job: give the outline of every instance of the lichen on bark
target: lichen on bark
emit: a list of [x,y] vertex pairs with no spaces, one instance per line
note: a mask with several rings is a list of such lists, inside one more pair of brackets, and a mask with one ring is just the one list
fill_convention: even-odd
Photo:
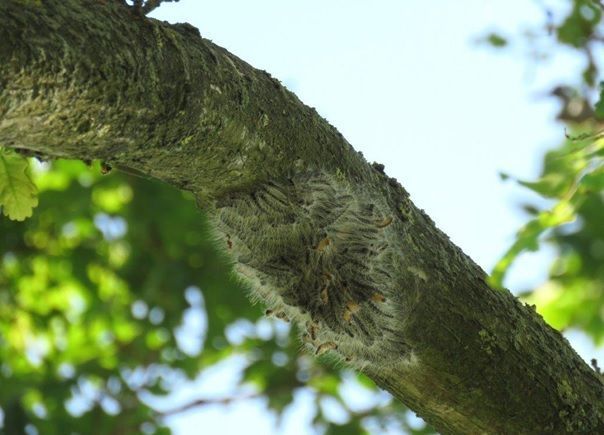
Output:
[[604,433],[604,389],[601,380],[577,355],[559,333],[547,326],[536,312],[505,292],[488,287],[484,272],[441,232],[424,212],[414,206],[405,190],[378,165],[369,165],[332,126],[267,73],[256,69],[200,36],[190,25],[172,25],[136,15],[120,2],[85,2],[74,0],[50,0],[37,4],[5,0],[0,3],[0,144],[58,158],[101,159],[111,165],[151,176],[192,192],[214,222],[225,251],[232,251],[237,270],[249,281],[255,295],[269,305],[269,309],[300,323],[314,353],[335,353],[403,401],[443,433]]

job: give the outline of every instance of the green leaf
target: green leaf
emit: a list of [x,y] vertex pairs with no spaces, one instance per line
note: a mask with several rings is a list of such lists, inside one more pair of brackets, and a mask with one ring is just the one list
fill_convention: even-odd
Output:
[[596,103],[595,108],[595,114],[596,118],[600,119],[604,119],[604,82],[600,82],[600,92],[599,101]]
[[565,174],[555,173],[551,173],[534,182],[522,181],[517,181],[522,185],[537,193],[538,193],[545,197],[550,198],[560,197],[568,189],[568,185],[572,182],[572,178]]
[[334,424],[330,424],[327,429],[324,435],[339,435],[360,434],[358,435],[369,434],[362,426],[360,420],[356,419],[342,425]]
[[491,45],[494,47],[499,48],[505,47],[508,43],[508,41],[503,37],[502,36],[495,33],[491,33],[486,37],[486,41]]
[[512,264],[522,252],[535,252],[539,247],[539,239],[546,230],[566,224],[575,220],[576,216],[576,210],[572,203],[563,199],[548,210],[540,212],[535,218],[530,221],[519,231],[513,244],[495,266],[489,279],[490,284],[496,287],[502,287],[505,276]]
[[26,218],[31,216],[33,208],[38,205],[37,189],[30,176],[29,171],[29,163],[27,159],[10,150],[0,149],[0,206],[2,206],[3,212],[9,219],[13,220],[22,221]]
[[579,0],[575,2],[572,12],[567,16],[562,25],[558,27],[557,32],[558,40],[562,43],[570,45],[576,48],[580,48],[586,44],[594,32],[595,27],[600,21],[602,14],[598,5],[593,4],[587,0]]
[[589,189],[593,191],[599,191],[604,190],[604,168],[598,168],[600,169],[587,174],[582,178],[580,183],[582,187]]

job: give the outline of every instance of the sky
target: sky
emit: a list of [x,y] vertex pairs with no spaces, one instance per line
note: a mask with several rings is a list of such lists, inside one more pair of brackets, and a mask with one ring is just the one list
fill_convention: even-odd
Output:
[[[258,68],[268,71],[335,126],[369,160],[385,164],[387,174],[398,179],[409,192],[414,203],[425,210],[445,233],[488,272],[512,242],[514,234],[527,219],[519,210],[519,202],[535,198],[517,185],[500,181],[500,170],[523,179],[537,177],[543,153],[563,140],[564,128],[554,122],[556,104],[544,95],[557,79],[573,74],[577,67],[566,57],[541,65],[528,61],[524,45],[512,46],[510,52],[497,53],[475,41],[492,30],[518,35],[525,27],[542,20],[542,11],[535,2],[523,0],[431,0],[327,0],[224,0],[217,2],[185,0],[163,5],[151,16],[171,22],[188,22],[199,28],[202,35]],[[256,434],[307,434],[310,398],[301,393],[278,430],[259,401],[245,401],[227,406],[208,406],[172,417],[167,421],[177,434],[219,433],[225,435],[245,433]],[[197,397],[224,397],[235,380],[239,362],[233,359],[193,383],[184,385],[162,405],[171,407]],[[515,292],[535,286],[545,278],[552,253],[524,255],[512,269],[506,285]],[[580,334],[570,332],[572,341],[584,358],[601,357]]]

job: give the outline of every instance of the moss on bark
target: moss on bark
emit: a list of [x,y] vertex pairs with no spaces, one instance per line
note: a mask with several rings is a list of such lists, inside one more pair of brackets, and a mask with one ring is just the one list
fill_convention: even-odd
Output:
[[[4,0],[0,6],[0,144],[59,158],[101,159],[117,167],[129,168],[195,193],[209,214],[217,213],[217,204],[232,197],[241,202],[276,183],[280,191],[289,191],[288,180],[312,179],[312,174],[320,174],[326,186],[343,186],[360,210],[371,197],[385,214],[376,227],[388,226],[389,249],[404,260],[397,262],[389,302],[395,305],[397,331],[405,343],[391,343],[389,351],[358,367],[443,433],[604,433],[604,390],[601,380],[576,354],[561,335],[545,324],[539,315],[506,292],[490,289],[482,270],[434,226],[433,222],[412,204],[402,186],[365,161],[332,126],[267,73],[258,70],[200,36],[197,30],[186,24],[171,25],[136,15],[118,1],[88,2],[73,0],[50,0],[39,3]],[[406,354],[405,362],[397,363],[388,360],[395,353]],[[348,306],[346,321],[357,312]],[[326,250],[327,242],[312,249]],[[270,226],[272,217],[267,215],[265,221]]]

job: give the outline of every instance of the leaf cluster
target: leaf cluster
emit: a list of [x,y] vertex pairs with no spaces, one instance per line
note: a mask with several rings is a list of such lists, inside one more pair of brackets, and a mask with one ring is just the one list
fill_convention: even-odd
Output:
[[561,11],[544,7],[544,23],[525,32],[529,37],[529,43],[539,47],[539,60],[555,57],[560,51],[570,49],[576,57],[583,60],[583,70],[570,81],[556,84],[550,92],[562,103],[557,119],[564,124],[567,132],[559,146],[546,153],[539,179],[532,181],[516,180],[523,186],[537,195],[535,203],[522,205],[530,219],[518,232],[514,242],[495,267],[491,279],[494,284],[501,286],[508,270],[523,252],[540,250],[544,243],[555,249],[556,256],[550,268],[548,281],[538,288],[524,293],[525,300],[534,305],[549,323],[559,329],[576,328],[588,333],[598,345],[604,341],[604,318],[601,308],[604,304],[604,90],[602,79],[600,53],[604,47],[603,3],[593,0],[575,0],[566,2],[566,7]]
[[[279,416],[289,408],[298,392],[311,393],[315,406],[313,423],[317,430],[333,433],[354,428],[354,433],[363,433],[369,427],[405,427],[410,416],[405,408],[375,390],[372,384],[342,368],[332,369],[328,361],[317,361],[302,352],[295,332],[286,322],[264,318],[261,307],[251,305],[241,284],[231,277],[229,261],[214,244],[205,218],[190,196],[162,184],[114,170],[106,176],[103,165],[69,161],[42,163],[32,160],[31,179],[38,191],[39,205],[32,217],[22,222],[1,218],[0,287],[0,406],[4,419],[4,432],[17,435],[30,426],[45,434],[81,433],[82,428],[94,427],[97,433],[169,433],[164,421],[168,416],[210,403],[230,403],[235,400],[262,399],[267,407]],[[170,393],[221,364],[231,364],[241,360],[240,379],[229,398],[201,398],[188,404],[172,403]],[[341,391],[345,383],[377,398],[361,409],[348,403]],[[21,175],[29,171],[19,155],[11,163]],[[338,418],[331,417],[336,407]]]

